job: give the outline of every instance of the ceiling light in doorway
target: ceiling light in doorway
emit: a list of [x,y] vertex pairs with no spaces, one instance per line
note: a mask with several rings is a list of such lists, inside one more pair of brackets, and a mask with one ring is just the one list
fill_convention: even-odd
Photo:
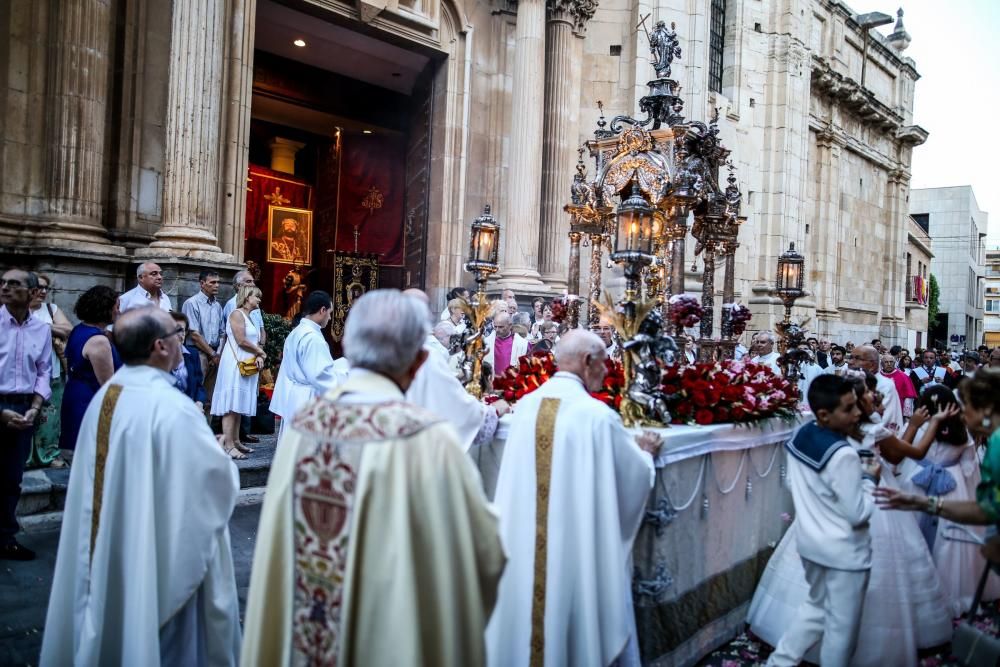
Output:
[[298,38],[293,41],[293,44],[297,47],[304,47],[306,46],[306,42],[302,39]]
[[365,134],[368,135],[372,134],[372,131],[367,129],[366,129],[362,131],[364,135]]

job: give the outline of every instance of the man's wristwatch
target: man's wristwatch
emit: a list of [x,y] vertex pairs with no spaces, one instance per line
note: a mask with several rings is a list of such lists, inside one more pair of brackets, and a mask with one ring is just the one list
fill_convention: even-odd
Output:
[[941,499],[937,496],[928,496],[927,501],[927,513],[935,516],[940,514],[941,508]]

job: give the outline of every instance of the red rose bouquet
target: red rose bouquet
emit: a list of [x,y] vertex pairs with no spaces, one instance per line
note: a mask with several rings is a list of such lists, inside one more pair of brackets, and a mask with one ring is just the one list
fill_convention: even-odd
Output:
[[[510,367],[502,374],[494,379],[493,386],[499,397],[512,404],[519,400],[542,385],[558,370],[552,352],[537,352],[519,358],[517,366]],[[617,410],[621,402],[625,384],[623,366],[619,363],[608,358],[605,362],[607,375],[599,391],[591,392],[592,396]]]
[[698,299],[692,296],[684,294],[673,295],[669,300],[669,315],[670,319],[675,326],[683,328],[692,327],[698,324],[704,315],[704,310]]
[[668,406],[675,424],[684,423],[710,424],[731,422],[748,423],[776,416],[794,417],[798,395],[797,387],[783,378],[776,375],[766,366],[729,360],[718,362],[700,363],[685,367],[669,367],[664,370],[661,389],[667,396]]
[[493,388],[507,403],[514,403],[525,395],[538,388],[557,371],[554,358],[551,352],[539,352],[519,357],[517,366],[511,366],[493,380]]

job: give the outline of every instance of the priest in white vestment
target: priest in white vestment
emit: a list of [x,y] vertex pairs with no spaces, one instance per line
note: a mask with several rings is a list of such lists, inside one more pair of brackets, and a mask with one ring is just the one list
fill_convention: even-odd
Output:
[[854,349],[849,363],[851,370],[863,370],[874,375],[877,382],[877,390],[882,396],[883,411],[881,417],[881,423],[895,435],[901,434],[904,430],[904,422],[901,402],[898,391],[893,380],[880,374],[880,356],[876,348],[870,345],[862,345]]
[[774,334],[768,331],[758,332],[755,338],[754,350],[755,354],[751,359],[751,363],[768,366],[777,376],[783,376],[783,372],[779,363],[780,355],[774,348],[776,340]]
[[[407,400],[445,419],[455,428],[464,451],[468,451],[474,441],[487,442],[493,438],[500,418],[509,408],[502,400],[489,407],[468,393],[452,371],[448,351],[432,333],[425,341],[424,348],[427,352],[427,359],[417,372],[406,393]],[[430,318],[429,299],[425,293],[416,289],[407,289],[404,294],[417,300],[427,309]]]
[[427,307],[395,290],[374,290],[356,301],[346,321],[343,344],[352,369],[343,385],[310,403],[292,420],[281,439],[271,469],[259,526],[246,614],[242,665],[388,665],[473,666],[485,664],[484,630],[495,603],[497,584],[505,562],[497,528],[497,517],[486,500],[477,471],[462,450],[454,430],[445,420],[405,401],[404,394],[428,353],[422,347],[430,326]]
[[495,503],[500,514],[500,531],[509,560],[500,584],[499,601],[486,633],[489,664],[500,667],[533,665],[570,666],[606,666],[620,658],[624,663],[639,664],[631,592],[631,551],[655,477],[653,454],[661,444],[658,436],[644,433],[638,440],[625,429],[618,415],[587,392],[599,389],[605,375],[605,345],[594,333],[571,329],[554,348],[559,372],[516,404],[497,483]]
[[332,299],[328,293],[318,290],[309,294],[302,304],[303,317],[297,326],[287,335],[283,348],[282,359],[270,404],[269,410],[282,418],[279,434],[283,433],[289,420],[313,398],[333,389],[346,379],[349,365],[346,359],[333,360],[329,347],[321,332],[330,322],[333,306]]
[[240,645],[239,609],[228,527],[239,486],[237,468],[223,451],[194,402],[175,388],[171,370],[181,362],[179,328],[168,313],[152,306],[124,312],[115,323],[115,344],[125,364],[94,396],[82,422],[71,471],[41,654],[41,664],[56,667],[102,665],[237,665]]

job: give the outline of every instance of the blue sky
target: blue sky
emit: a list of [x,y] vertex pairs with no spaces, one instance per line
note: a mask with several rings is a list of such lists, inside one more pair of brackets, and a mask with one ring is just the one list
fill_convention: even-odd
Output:
[[[904,54],[914,60],[921,77],[916,84],[913,121],[930,132],[927,142],[914,150],[911,188],[972,185],[980,208],[990,214],[990,244],[1000,245],[1000,125],[1000,112],[1000,0],[903,0],[904,24],[913,41]],[[900,5],[878,0],[847,0],[847,4],[857,13],[880,11],[895,16]],[[878,29],[885,35],[892,33],[893,25]]]

